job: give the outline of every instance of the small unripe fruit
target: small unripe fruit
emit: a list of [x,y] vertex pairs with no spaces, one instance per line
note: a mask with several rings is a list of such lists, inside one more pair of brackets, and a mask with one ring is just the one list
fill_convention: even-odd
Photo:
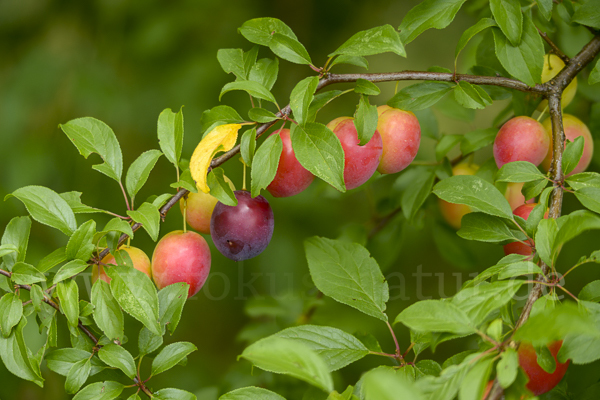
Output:
[[556,356],[562,345],[562,341],[556,341],[547,346],[556,362],[556,370],[552,373],[548,373],[541,368],[537,362],[537,356],[534,347],[529,343],[521,343],[518,350],[519,364],[529,378],[529,381],[526,386],[534,395],[539,395],[547,392],[553,389],[563,378],[570,362],[568,359],[565,363],[559,363]]
[[[569,114],[563,114],[563,123],[566,139],[572,142],[579,136],[583,136],[584,140],[584,148],[582,156],[577,165],[567,176],[568,176],[585,171],[591,162],[593,156],[594,142],[590,131],[586,124],[576,117]],[[551,139],[547,156],[542,162],[542,166],[546,171],[550,170],[553,150],[553,144]],[[549,137],[552,138],[552,128],[550,118],[548,118],[544,121],[543,125]]]
[[362,147],[359,144],[358,134],[352,117],[341,117],[333,120],[327,126],[339,139],[345,154],[344,179],[347,191],[358,187],[367,181],[377,169],[382,152],[382,141],[380,133],[376,130],[370,141]]
[[[530,246],[520,242],[512,242],[504,245],[504,251],[506,255],[513,254],[518,254],[527,256],[532,254],[532,249]],[[532,210],[539,204],[535,203],[528,203],[520,206],[513,210],[513,214],[527,220]],[[546,211],[544,218],[548,218],[548,211]]]
[[513,118],[504,124],[499,131],[494,142],[493,149],[494,158],[499,169],[508,162],[521,161],[527,161],[537,166],[542,162],[548,153],[550,142],[549,137],[541,123],[529,117],[523,116]]
[[[542,73],[542,83],[548,82],[553,78],[564,68],[565,64],[557,55],[551,54],[544,55],[544,63]],[[576,94],[577,88],[577,78],[576,76],[565,89],[561,97],[561,107],[564,108],[570,104]],[[543,100],[538,106],[537,110],[541,112],[547,108],[548,102],[547,100]]]
[[243,190],[234,192],[238,202],[238,206],[227,206],[219,201],[213,212],[211,223],[211,236],[216,247],[223,255],[235,261],[250,259],[258,255],[269,245],[274,229],[274,215],[268,202],[262,195],[252,198],[250,192]]
[[[438,202],[441,213],[444,218],[449,225],[456,229],[460,229],[462,217],[472,211],[469,206],[462,204],[456,204],[447,202],[438,198]],[[453,176],[462,175],[475,175],[480,166],[473,164],[462,163],[453,167]]]
[[377,170],[383,174],[388,174],[400,172],[408,166],[415,158],[419,148],[421,135],[421,130],[417,117],[411,112],[389,107],[387,105],[378,107],[378,113],[379,117],[378,121],[377,130],[381,136],[383,150]]
[[313,182],[314,175],[303,167],[297,159],[292,148],[290,133],[289,129],[280,129],[270,135],[278,134],[282,139],[283,149],[279,161],[279,163],[275,177],[272,182],[268,185],[267,190],[275,197],[288,197],[298,194],[306,189]]
[[[145,252],[138,248],[130,246],[122,246],[119,250],[125,251],[129,256],[133,264],[134,268],[146,274],[151,279],[151,264],[149,259]],[[92,269],[92,284],[99,278],[110,284],[111,278],[106,273],[102,265],[94,265]],[[101,260],[102,264],[110,264],[115,265],[117,264],[115,258],[110,253]]]
[[[198,190],[198,193],[189,193],[187,197],[186,214],[186,221],[188,225],[198,232],[206,234],[210,234],[210,221],[213,210],[219,200],[210,194]],[[229,178],[225,177],[225,181],[228,183],[232,190],[235,190],[233,183]],[[184,202],[183,198],[180,202],[180,209],[183,215],[184,209]]]
[[526,201],[522,193],[522,188],[525,183],[508,183],[506,189],[505,193],[505,197],[509,203],[512,210],[513,210],[522,205],[526,203],[533,203],[534,199],[533,198]]
[[154,251],[152,259],[152,277],[159,290],[174,283],[185,282],[190,285],[188,293],[188,298],[197,293],[202,287],[206,280],[210,271],[211,263],[211,256],[209,247],[205,239],[198,233],[192,231],[184,232],[180,230],[167,233],[158,243]]

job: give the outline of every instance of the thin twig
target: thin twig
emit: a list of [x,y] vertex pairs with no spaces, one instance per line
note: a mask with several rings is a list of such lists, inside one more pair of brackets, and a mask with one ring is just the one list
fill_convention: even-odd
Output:
[[561,50],[549,37],[547,34],[536,27],[539,33],[542,38],[551,48],[554,54],[555,54],[566,64],[570,63],[570,58],[565,54]]

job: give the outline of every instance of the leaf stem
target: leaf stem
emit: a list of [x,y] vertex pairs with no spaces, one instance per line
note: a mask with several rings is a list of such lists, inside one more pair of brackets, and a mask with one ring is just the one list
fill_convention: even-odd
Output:
[[119,181],[119,184],[121,189],[126,203],[127,209],[128,210],[132,210],[132,208],[130,206],[128,198],[125,190],[123,185],[121,181]]
[[394,341],[396,349],[395,357],[398,361],[402,362],[403,358],[397,338],[389,321],[385,321],[389,329]]

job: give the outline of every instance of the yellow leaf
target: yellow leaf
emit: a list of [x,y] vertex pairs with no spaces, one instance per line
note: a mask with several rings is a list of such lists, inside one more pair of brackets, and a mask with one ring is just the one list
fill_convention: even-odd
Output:
[[213,158],[218,152],[224,152],[233,148],[237,140],[238,132],[241,128],[241,124],[229,124],[216,127],[203,138],[195,149],[190,161],[190,169],[192,177],[196,182],[198,189],[208,194],[210,190],[207,184],[207,175],[208,169]]

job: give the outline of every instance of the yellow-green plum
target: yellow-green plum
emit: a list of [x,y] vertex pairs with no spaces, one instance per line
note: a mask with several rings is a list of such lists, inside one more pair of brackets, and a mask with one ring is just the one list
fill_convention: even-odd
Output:
[[419,148],[421,136],[421,131],[418,119],[412,112],[394,108],[385,105],[378,107],[378,121],[377,130],[381,136],[383,148],[378,168],[376,169],[383,174],[390,174],[399,172],[405,169],[414,160]]
[[[469,206],[462,204],[456,204],[447,202],[441,199],[438,199],[439,207],[442,215],[449,225],[456,229],[460,229],[462,217],[472,211]],[[461,163],[452,168],[453,176],[464,175],[475,175],[479,168],[479,166],[475,164]]]
[[499,131],[495,139],[493,147],[493,153],[498,169],[507,163],[517,161],[527,161],[537,166],[542,162],[548,153],[550,142],[548,135],[542,124],[532,118],[525,116],[520,116],[511,119],[504,124]]
[[[542,73],[542,83],[548,82],[553,78],[564,68],[565,64],[559,57],[553,54],[548,54],[544,56],[544,63]],[[573,100],[577,90],[577,80],[576,76],[565,89],[561,97],[561,107],[564,108]],[[538,106],[537,110],[541,112],[547,108],[548,102],[547,100],[543,100]]]
[[209,274],[211,265],[211,255],[209,247],[205,239],[198,233],[192,231],[184,232],[180,230],[167,233],[158,243],[154,251],[152,258],[152,276],[156,286],[160,289],[175,283],[184,282],[189,284],[188,298],[197,293],[203,286]]
[[513,211],[518,207],[526,203],[533,203],[534,199],[533,198],[526,201],[522,193],[522,188],[525,183],[518,183],[514,182],[512,183],[508,183],[506,189],[505,193],[505,197],[509,203]]
[[344,181],[347,189],[350,190],[358,187],[367,181],[377,169],[382,152],[382,139],[380,133],[376,130],[370,141],[362,147],[359,144],[358,134],[352,117],[340,117],[331,121],[327,126],[339,139],[345,154],[344,165]]
[[[189,193],[187,198],[186,219],[188,225],[198,232],[206,234],[210,234],[210,222],[212,213],[218,201],[217,198],[208,193],[205,193],[198,189],[198,193]],[[229,178],[225,177],[225,181],[228,183],[232,190],[236,191],[233,183]],[[184,201],[183,198],[180,202],[180,209],[183,215]]]
[[[124,246],[119,249],[127,252],[132,261],[134,268],[144,273],[151,278],[151,263],[149,258],[143,250],[132,246]],[[103,265],[94,265],[92,269],[92,284],[99,278],[110,284],[111,278],[106,273]],[[113,255],[109,254],[101,260],[101,264],[110,265],[108,264],[117,265]]]
[[283,147],[275,177],[272,182],[268,185],[267,190],[275,197],[288,197],[298,194],[306,189],[313,182],[314,175],[303,167],[297,159],[292,148],[290,133],[289,129],[281,129],[271,134],[272,135],[278,134],[282,140]]
[[[568,174],[569,175],[584,172],[589,165],[593,157],[594,143],[591,133],[586,124],[576,117],[569,114],[563,114],[563,123],[566,139],[572,142],[579,136],[584,136],[584,148],[582,156],[579,162],[573,171]],[[547,171],[550,170],[553,148],[551,139],[548,153],[541,166]],[[551,119],[549,118],[544,121],[543,126],[547,132],[548,137],[552,137]]]

